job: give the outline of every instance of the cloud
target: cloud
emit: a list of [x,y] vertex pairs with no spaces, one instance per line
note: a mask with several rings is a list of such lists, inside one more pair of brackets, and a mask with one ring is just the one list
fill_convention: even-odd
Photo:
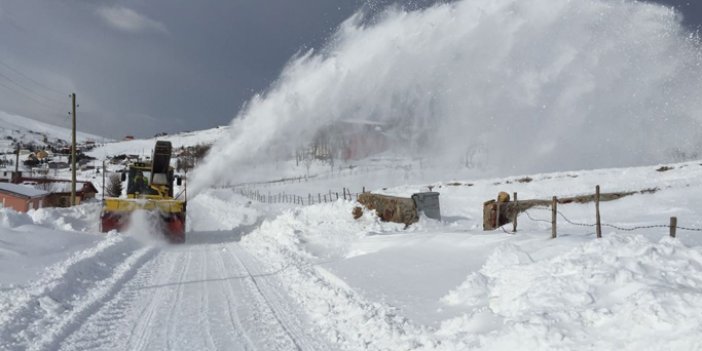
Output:
[[129,8],[118,6],[104,6],[97,9],[97,14],[110,26],[116,29],[127,32],[134,33],[151,30],[163,32],[168,32],[164,24],[139,13]]

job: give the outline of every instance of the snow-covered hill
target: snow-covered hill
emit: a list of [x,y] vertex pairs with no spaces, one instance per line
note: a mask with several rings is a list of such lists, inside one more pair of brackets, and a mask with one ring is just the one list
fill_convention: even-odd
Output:
[[[0,142],[0,152],[8,151],[6,149],[12,149],[12,140],[27,144],[33,143],[37,145],[46,145],[46,142],[55,142],[59,140],[66,142],[70,142],[71,138],[71,132],[70,125],[67,121],[64,127],[53,125],[28,118],[0,111],[0,138],[5,142]],[[83,142],[91,140],[95,142],[102,142],[106,139],[104,137],[82,132],[77,132],[77,138],[79,142]]]
[[197,131],[179,133],[171,135],[167,135],[155,138],[129,140],[107,143],[96,148],[89,152],[90,155],[99,159],[106,157],[123,154],[145,155],[149,155],[155,144],[156,140],[170,140],[174,148],[200,145],[205,144],[211,144],[228,133],[229,127],[222,126],[214,128]]

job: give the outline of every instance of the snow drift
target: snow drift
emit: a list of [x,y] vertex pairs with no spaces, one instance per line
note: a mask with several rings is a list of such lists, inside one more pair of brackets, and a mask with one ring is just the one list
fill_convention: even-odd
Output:
[[290,60],[279,78],[265,94],[255,96],[234,119],[229,135],[221,139],[196,175],[196,190],[212,183],[233,182],[242,177],[242,164],[289,155],[295,148],[310,141],[319,130],[341,120],[365,120],[384,124],[394,152],[430,157],[439,169],[460,169],[477,150],[488,150],[486,169],[492,174],[647,164],[698,156],[700,129],[699,113],[702,101],[694,98],[702,93],[702,56],[697,38],[682,27],[679,15],[672,9],[653,4],[634,1],[473,0],[441,4],[413,12],[392,8],[370,19],[360,12],[345,22],[323,50],[307,52]]

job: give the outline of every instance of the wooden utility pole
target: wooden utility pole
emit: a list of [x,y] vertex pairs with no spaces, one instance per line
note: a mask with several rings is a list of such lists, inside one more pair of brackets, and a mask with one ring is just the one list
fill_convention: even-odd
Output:
[[106,173],[106,160],[103,160],[102,165],[102,198],[103,202],[105,198],[105,191]]
[[17,147],[16,153],[15,168],[15,174],[16,178],[18,176],[19,168],[19,158],[21,147],[21,146],[18,142]]
[[71,96],[72,102],[72,137],[71,160],[72,175],[71,184],[71,206],[76,206],[76,94],[72,92]]

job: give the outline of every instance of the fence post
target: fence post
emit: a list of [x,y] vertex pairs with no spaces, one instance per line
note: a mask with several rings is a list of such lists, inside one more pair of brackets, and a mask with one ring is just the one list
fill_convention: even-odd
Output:
[[552,238],[556,238],[557,236],[557,197],[553,195],[552,202]]
[[319,192],[318,195],[318,203],[321,203],[322,202],[321,198],[321,194]]
[[596,215],[596,232],[597,238],[602,238],[601,224],[601,220],[599,207],[600,199],[600,187],[598,184],[596,187],[595,199]]
[[499,226],[500,221],[499,220],[501,214],[500,203],[500,202],[499,195],[496,201],[496,213],[495,226],[495,230],[499,229],[500,225]]
[[336,200],[340,199],[339,198],[338,192],[335,193],[336,197]]
[[362,193],[365,193],[366,191],[365,186],[363,186],[362,191]]
[[671,217],[670,220],[670,237],[675,238],[676,236],[677,218],[678,217]]
[[519,211],[518,200],[517,196],[517,192],[514,192],[513,194],[514,202],[514,206],[513,225],[513,232],[517,233],[517,219]]

